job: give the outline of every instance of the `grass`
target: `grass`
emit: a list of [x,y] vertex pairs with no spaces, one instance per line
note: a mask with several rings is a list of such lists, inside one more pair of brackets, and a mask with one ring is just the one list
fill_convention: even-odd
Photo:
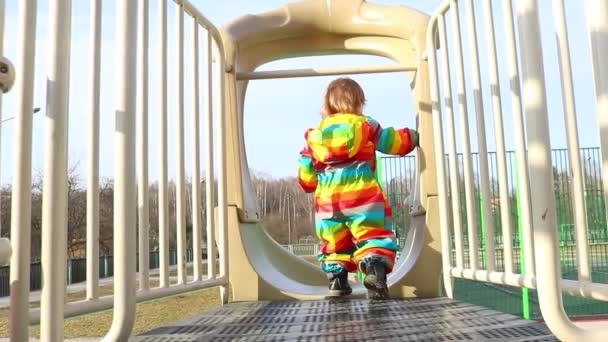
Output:
[[[192,317],[206,311],[220,306],[219,288],[215,287],[151,301],[137,304],[136,311],[136,319],[132,335],[140,334],[170,323]],[[103,337],[111,327],[113,313],[112,309],[64,320],[64,338],[93,337]],[[0,312],[0,337],[9,337],[8,317],[9,309],[4,307]],[[68,294],[66,300],[68,302],[83,300],[87,292],[81,291]],[[105,296],[113,294],[113,285],[100,286],[100,296]],[[30,326],[30,336],[39,338],[40,330],[39,325]],[[40,302],[31,302],[30,307],[39,307]],[[150,286],[154,287],[158,286],[158,281],[151,281]]]
[[[159,300],[137,304],[136,319],[132,335],[136,335],[170,323],[176,321],[192,317],[202,312],[219,306],[219,288],[212,288],[171,297],[165,298]],[[104,336],[110,328],[112,320],[112,311],[110,310],[83,316],[77,317],[65,320],[65,338],[80,337],[97,337]],[[39,336],[39,326],[35,326],[31,328],[31,336]]]

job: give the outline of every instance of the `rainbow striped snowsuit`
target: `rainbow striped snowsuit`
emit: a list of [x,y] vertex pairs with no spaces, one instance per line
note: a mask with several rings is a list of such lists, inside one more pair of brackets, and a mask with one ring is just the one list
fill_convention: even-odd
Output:
[[394,264],[397,247],[391,221],[391,208],[375,177],[375,150],[388,154],[402,156],[412,151],[415,145],[408,129],[383,128],[371,117],[352,114],[336,114],[322,120],[318,128],[309,129],[305,134],[306,146],[300,155],[299,180],[301,187],[307,192],[315,192],[315,210],[316,232],[322,243],[319,259],[325,272],[355,271],[358,267],[365,273],[365,262],[371,257],[380,257],[390,272]]

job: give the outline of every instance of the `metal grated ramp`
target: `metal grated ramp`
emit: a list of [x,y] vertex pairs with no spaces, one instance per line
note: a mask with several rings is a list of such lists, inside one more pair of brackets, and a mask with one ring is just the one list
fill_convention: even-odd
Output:
[[477,306],[444,298],[428,299],[375,301],[357,299],[281,302],[263,302],[235,303],[210,311],[191,319],[175,323],[170,326],[162,327],[130,339],[134,341],[156,342],[173,341],[350,341],[422,341],[429,342],[454,341],[558,341],[542,323],[524,320],[518,317]]

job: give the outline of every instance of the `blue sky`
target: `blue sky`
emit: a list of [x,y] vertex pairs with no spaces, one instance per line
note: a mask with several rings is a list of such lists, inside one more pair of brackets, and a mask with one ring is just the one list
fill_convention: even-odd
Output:
[[[297,155],[302,146],[304,129],[317,124],[322,95],[325,87],[334,77],[255,81],[250,85],[246,103],[245,136],[250,167],[275,177],[295,176],[297,166]],[[87,128],[86,93],[88,61],[89,1],[73,1],[69,158],[72,165],[78,164],[81,174],[86,174],[86,132]],[[576,97],[582,146],[597,146],[599,142],[587,34],[584,26],[582,2],[566,1],[576,87]],[[355,75],[365,89],[368,100],[366,113],[375,117],[385,126],[414,126],[414,107],[405,74]],[[114,89],[113,85],[114,1],[104,1],[102,68],[101,173],[102,177],[112,177],[112,145]],[[546,67],[553,147],[565,147],[565,138],[553,24],[548,1],[541,1],[543,16],[542,26],[546,52]],[[34,117],[34,173],[42,169],[46,86],[46,49],[48,29],[47,1],[39,1],[35,91],[35,105],[43,110]],[[218,27],[243,14],[261,12],[276,8],[286,1],[280,0],[249,1],[245,0],[213,1],[208,0],[192,0]],[[156,23],[158,6],[156,1],[150,1],[151,12],[150,95],[150,178],[156,180],[158,116],[158,68],[155,51],[158,43]],[[263,69],[277,69],[388,63],[384,58],[364,56],[330,56],[292,59],[270,63]],[[2,154],[0,171],[2,182],[9,182],[13,171],[14,157],[14,122],[10,121],[2,125]],[[5,36],[5,55],[14,61],[16,57],[17,1],[7,1]],[[513,139],[508,92],[507,67],[504,51],[499,46],[499,56],[507,145],[513,147]],[[381,4],[408,5],[429,13],[442,1],[377,0]],[[192,95],[186,82],[186,168],[190,170],[190,101]],[[169,0],[170,61],[175,58],[174,6]],[[175,125],[169,124],[170,175],[175,175]],[[3,97],[2,115],[5,119],[15,113],[15,91]],[[496,31],[498,46],[504,45],[502,9],[496,2]],[[486,49],[481,49],[480,54],[484,92],[489,92]],[[482,18],[482,8],[477,7],[479,40],[485,42]],[[490,102],[486,102],[486,126],[490,133],[493,126]],[[170,123],[175,116],[174,96],[170,90],[169,115]],[[470,101],[469,114],[472,134],[476,135],[473,106]],[[186,71],[190,66],[190,50],[186,43]],[[465,43],[465,64],[470,65],[469,51]],[[170,80],[174,80],[175,65],[170,63]],[[188,43],[190,23],[187,19],[185,30]],[[490,151],[494,149],[492,135],[488,134]],[[465,20],[464,9],[461,14],[461,21]],[[207,101],[201,96],[202,105]]]

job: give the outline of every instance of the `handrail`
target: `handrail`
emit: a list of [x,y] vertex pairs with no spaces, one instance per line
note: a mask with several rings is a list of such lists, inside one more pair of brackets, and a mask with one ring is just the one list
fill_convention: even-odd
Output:
[[338,68],[323,68],[303,69],[281,70],[246,72],[237,72],[237,80],[253,80],[276,79],[286,78],[307,77],[355,74],[380,73],[385,73],[414,71],[418,70],[416,66],[398,65],[371,65],[367,66],[350,67]]
[[[176,204],[178,269],[178,286],[167,286],[168,274],[166,268],[161,267],[161,288],[148,290],[144,287],[138,296],[144,300],[219,285],[221,301],[228,302],[228,265],[226,248],[227,222],[226,144],[224,107],[225,75],[226,71],[223,40],[218,30],[186,0],[176,0],[177,50],[178,67],[177,78],[177,151],[178,165],[176,194],[177,198]],[[194,19],[194,37],[197,37],[197,25],[204,26],[220,52],[219,64],[220,68],[219,87],[219,97],[220,127],[218,131],[219,148],[217,152],[218,160],[218,216],[219,236],[218,247],[220,252],[219,275],[215,278],[211,272],[208,280],[202,280],[200,274],[200,260],[195,260],[195,278],[193,283],[187,283],[185,260],[186,237],[185,216],[184,122],[184,11]],[[114,314],[112,328],[104,340],[122,340],[128,336],[132,328],[135,304],[137,297],[135,293],[115,291]],[[165,2],[161,0],[161,29],[162,33],[161,58],[166,59],[166,19]],[[163,67],[162,92],[161,105],[166,106],[166,67]],[[115,264],[121,262],[128,263],[128,258],[120,258],[127,255],[127,242],[121,246],[124,254],[116,253]],[[162,114],[161,135],[166,138],[166,111]],[[195,71],[198,69],[197,41],[194,45],[194,59]],[[195,99],[194,123],[198,127],[198,103]],[[116,277],[115,282],[116,289],[123,285],[130,283]],[[142,193],[140,206],[145,206],[147,201],[146,194]],[[213,215],[211,202],[207,202],[208,216]],[[106,300],[97,301],[97,309],[106,305]],[[210,126],[212,111],[209,105],[207,122]],[[212,147],[213,135],[209,134],[206,143]],[[198,172],[198,158],[194,157],[194,171]],[[196,136],[198,131],[194,130],[194,138],[195,150],[198,150]],[[198,79],[194,78],[193,88],[198,91]],[[166,152],[162,152],[162,163],[166,166]],[[193,196],[198,196],[198,183],[193,189]],[[147,31],[142,27],[141,33],[147,41]],[[200,227],[197,223],[195,236],[200,238],[199,231]],[[199,215],[199,208],[194,208],[193,215]],[[143,157],[142,165],[147,163],[147,155]],[[212,75],[207,73],[209,86]],[[207,240],[208,247],[213,245],[213,241]],[[213,61],[208,57],[207,66]],[[139,15],[146,15],[143,9]],[[193,244],[200,247],[200,241]],[[141,48],[146,48],[146,44],[141,44]],[[145,174],[140,178],[145,181]],[[117,34],[124,35],[124,31]],[[165,151],[166,145],[161,147]],[[206,181],[212,183],[213,179]],[[133,248],[129,253],[134,253]],[[160,143],[166,144],[166,140]],[[211,96],[208,101],[212,101]]]
[[[87,208],[87,267],[87,300],[64,304],[66,211],[67,142],[71,16],[71,0],[51,0],[50,7],[49,65],[46,128],[42,246],[44,284],[40,309],[28,309],[31,203],[32,120],[35,62],[37,1],[20,1],[17,66],[16,156],[13,184],[11,231],[11,340],[28,340],[28,324],[40,321],[42,339],[59,340],[63,338],[62,318],[114,307],[113,325],[104,340],[127,340],[135,319],[135,303],[219,285],[222,303],[228,300],[226,138],[225,98],[227,73],[234,73],[221,32],[187,0],[173,0],[176,10],[178,70],[177,105],[178,187],[178,285],[169,285],[167,182],[168,169],[167,132],[167,0],[160,0],[160,122],[160,176],[159,187],[160,287],[150,289],[147,252],[149,218],[147,117],[148,87],[148,2],[119,1],[116,10],[116,61],[112,67],[116,75],[116,97],[114,218],[115,296],[99,298],[97,269],[98,207],[100,62],[101,54],[101,0],[91,0],[90,62],[92,67],[88,81],[89,149]],[[514,272],[506,169],[503,118],[492,1],[482,0],[491,91],[482,88],[479,55],[480,44],[473,0],[465,0],[467,36],[461,33],[458,0],[445,0],[431,18],[426,34],[434,128],[444,285],[448,296],[453,297],[452,279],[456,277],[538,290],[541,309],[548,326],[561,340],[603,341],[608,331],[601,329],[584,330],[573,324],[563,312],[562,293],[608,301],[608,284],[593,283],[589,263],[582,178],[567,27],[563,0],[554,0],[553,4],[570,164],[572,168],[579,280],[561,279],[559,265],[548,122],[538,5],[536,0],[517,0],[518,31],[514,26],[512,0],[503,0],[516,148],[522,223],[525,273]],[[192,184],[194,225],[194,278],[189,282],[184,260],[186,244],[185,234],[184,103],[184,12],[192,19],[194,79],[191,88],[199,94],[198,29],[202,25],[207,35],[205,130],[207,158],[206,191],[208,278],[202,280],[200,201],[200,183]],[[489,94],[494,123],[502,216],[505,272],[496,271],[494,253],[482,259],[478,254],[477,232],[485,230],[486,250],[493,251],[485,121],[484,94]],[[608,6],[605,1],[587,1],[587,18],[598,113],[605,113],[608,104],[603,97],[608,89],[608,69],[602,65],[608,56]],[[401,65],[382,65],[362,67],[265,71],[231,74],[238,80],[246,80],[364,73],[417,71],[416,67]],[[477,219],[473,167],[467,96],[467,81],[472,87],[480,159],[481,223]],[[460,199],[450,195],[460,191],[455,125],[460,114],[464,168],[470,264],[466,265]],[[199,96],[193,96],[193,174],[199,174]],[[139,207],[140,291],[135,291],[136,203]],[[608,120],[599,120],[603,162],[608,164]],[[464,66],[463,38],[468,40],[473,68],[467,73]],[[212,95],[219,97],[219,130],[214,131]],[[219,82],[213,83],[212,49],[218,49]],[[456,265],[451,265],[450,226],[455,233]],[[215,269],[215,221],[218,227],[219,273]],[[450,12],[456,40],[450,41],[445,19]],[[522,61],[525,102],[520,91],[518,56]],[[3,35],[4,1],[0,0],[0,43]],[[445,161],[444,128],[451,144]],[[217,178],[218,204],[216,217],[213,190]],[[449,44],[454,44],[454,63],[456,69],[452,71]],[[452,93],[452,72],[456,72],[456,97]],[[526,141],[523,121],[524,111],[528,132]],[[519,34],[520,50],[515,43],[515,33]],[[608,181],[603,195],[608,198]],[[136,128],[136,114],[142,124]],[[219,143],[215,152],[214,137]]]
[[[500,203],[502,215],[505,272],[499,272],[494,269],[493,250],[490,243],[486,248],[491,254],[481,265],[476,261],[478,254],[476,220],[470,220],[478,210],[469,193],[466,200],[469,235],[470,264],[464,265],[459,199],[460,173],[458,167],[454,129],[451,73],[456,71],[461,129],[464,140],[461,146],[465,169],[465,188],[470,186],[470,147],[465,80],[472,81],[476,116],[479,151],[483,222],[488,222],[489,191],[484,191],[488,177],[484,170],[488,154],[485,148],[484,95],[480,80],[480,63],[478,59],[478,40],[474,0],[465,0],[469,32],[468,39],[472,61],[470,70],[466,71],[462,65],[458,0],[446,0],[432,17],[427,30],[428,58],[430,66],[432,105],[435,128],[436,157],[444,270],[444,281],[448,295],[452,296],[451,277],[455,277],[527,288],[537,289],[543,317],[554,334],[564,340],[603,341],[608,334],[605,328],[583,330],[569,320],[563,309],[562,293],[601,300],[608,300],[608,284],[592,283],[588,255],[584,198],[572,80],[565,14],[563,0],[554,0],[553,4],[562,81],[562,94],[568,137],[569,160],[572,166],[577,254],[578,280],[561,279],[556,231],[555,195],[553,191],[552,170],[541,39],[537,4],[536,0],[518,0],[518,29],[520,49],[515,44],[515,30],[511,0],[504,0],[503,8],[514,124],[519,185],[518,194],[521,210],[525,274],[514,273],[511,239],[511,228],[503,131],[503,118],[494,24],[494,13],[491,0],[483,0],[483,10],[490,83],[491,108],[493,113]],[[608,56],[608,7],[604,2],[588,1],[588,19],[599,114],[607,102],[600,98],[608,87],[608,69],[599,66]],[[444,17],[452,12],[455,36],[454,63],[450,58]],[[522,61],[526,102],[522,101],[518,64],[518,51]],[[444,122],[447,124],[449,171],[449,180],[446,171],[444,149]],[[456,253],[456,267],[451,265],[450,227],[453,227]],[[525,115],[529,148],[526,147],[522,105],[525,103]],[[493,233],[486,224],[486,242],[493,242]],[[450,197],[453,202],[451,220],[448,202]],[[441,49],[441,58],[437,59],[437,49]],[[602,130],[606,125],[604,120],[599,123]],[[447,181],[452,182],[449,193]],[[528,179],[536,179],[532,185]],[[607,141],[602,133],[603,142]],[[442,108],[446,116],[444,121]]]
[[[166,297],[173,296],[185,293],[223,285],[227,282],[227,278],[215,278],[201,281],[194,280],[185,284],[177,284],[162,288],[153,288],[145,290],[140,290],[136,292],[135,299],[136,303],[140,303],[160,299]],[[66,303],[63,318],[69,318],[110,309],[114,306],[114,296],[110,295],[97,298],[93,300],[84,300]],[[39,324],[41,315],[40,308],[32,308],[29,313],[30,324]]]
[[[149,90],[149,6],[147,1],[118,1],[116,8],[115,61],[108,64],[117,77],[114,78],[116,115],[114,132],[114,296],[99,297],[98,253],[99,253],[99,209],[100,88],[102,39],[102,0],[90,0],[89,71],[85,84],[88,100],[86,104],[89,115],[87,124],[87,283],[86,300],[64,304],[66,266],[65,261],[67,234],[67,147],[69,110],[72,0],[50,0],[49,60],[42,220],[42,259],[43,288],[40,309],[29,309],[30,220],[31,221],[32,108],[35,75],[36,20],[38,13],[35,0],[20,1],[17,68],[17,84],[14,86],[17,100],[16,129],[15,129],[17,157],[15,164],[12,203],[11,242],[13,254],[11,256],[11,340],[23,341],[28,339],[28,324],[41,322],[41,336],[45,340],[63,340],[63,318],[113,308],[112,326],[103,340],[127,340],[135,320],[135,303],[215,286],[221,287],[221,302],[227,302],[228,270],[227,253],[226,117],[223,115],[226,73],[232,68],[226,67],[224,45],[220,32],[187,0],[175,0],[178,30],[178,285],[169,285],[168,244],[169,244],[167,175],[168,176],[167,91],[167,0],[160,0],[160,88],[159,254],[160,254],[160,287],[150,288],[148,243],[149,245],[148,90]],[[207,162],[206,192],[208,277],[203,280],[200,184],[196,175],[192,184],[194,233],[192,246],[186,246],[185,226],[184,13],[193,20],[192,60],[195,74],[199,71],[198,30],[202,26],[208,37],[206,53],[207,99],[205,122]],[[192,87],[198,94],[193,97],[193,175],[200,172],[199,77],[194,77]],[[194,248],[194,278],[189,278],[185,264],[186,248]],[[213,82],[213,60],[211,58],[214,43],[219,51],[218,67],[220,68],[219,82]],[[219,227],[217,250],[220,252],[220,272],[215,271],[215,221]],[[135,292],[136,246],[139,245],[139,291]],[[218,86],[219,114],[213,111],[212,86]],[[0,42],[3,36],[4,1],[0,0]],[[215,220],[214,184],[218,182],[218,214]],[[218,115],[220,130],[213,130],[213,115]],[[136,215],[139,218],[139,241],[135,240]],[[11,248],[1,248],[2,258],[10,256]],[[214,174],[214,163],[217,162],[218,175]],[[218,151],[215,151],[213,142],[218,140]]]
[[[116,85],[116,119],[114,137],[114,185],[114,300],[114,305],[112,326],[102,341],[122,341],[128,339],[135,321],[135,247],[135,232],[133,228],[135,224],[136,195],[132,192],[136,185],[134,168],[135,160],[135,93],[136,79],[132,70],[136,70],[136,49],[131,48],[137,45],[137,1],[122,1],[116,3]],[[44,323],[44,317],[40,318]]]
[[68,196],[67,183],[68,155],[67,151],[68,135],[69,95],[70,78],[69,80],[71,35],[71,16],[64,18],[64,13],[71,13],[71,0],[58,0],[50,2],[49,14],[50,20],[50,37],[48,53],[50,64],[47,76],[47,104],[44,173],[43,183],[42,234],[42,269],[43,285],[41,299],[41,339],[49,341],[58,341],[63,339],[62,314],[65,294],[66,262],[57,262],[66,259],[67,249],[67,226]]
[[101,56],[99,52],[101,49],[101,36],[102,22],[101,18],[102,8],[102,0],[91,0],[91,18],[89,52],[90,63],[88,112],[89,112],[88,143],[89,152],[88,159],[87,196],[87,245],[86,249],[87,261],[87,293],[86,298],[90,300],[95,299],[99,297],[99,274],[98,270],[99,246],[97,242],[99,238],[99,159],[100,141],[99,137],[100,105],[100,80]]
[[29,285],[30,281],[29,266],[30,262],[31,226],[32,138],[32,121],[34,82],[36,41],[36,24],[37,6],[36,1],[20,1],[19,6],[19,16],[17,42],[18,42],[16,64],[22,66],[17,72],[14,89],[17,102],[15,136],[15,151],[16,159],[14,165],[11,212],[11,241],[13,252],[11,259],[10,277],[11,287],[11,317],[9,322],[12,341],[24,341],[28,340]]
[[[442,253],[443,282],[446,293],[449,298],[453,298],[453,285],[450,273],[451,266],[449,248],[450,243],[449,234],[448,208],[446,178],[446,173],[443,160],[444,156],[444,148],[443,139],[435,139],[435,145],[436,167],[439,209],[440,213],[440,225]],[[436,57],[436,44],[435,36],[437,28],[438,19],[449,3],[444,1],[443,6],[430,18],[426,35],[427,45],[427,54],[429,66],[431,95],[433,120],[434,136],[443,136],[443,127],[441,117],[441,107],[439,97],[439,82]]]

